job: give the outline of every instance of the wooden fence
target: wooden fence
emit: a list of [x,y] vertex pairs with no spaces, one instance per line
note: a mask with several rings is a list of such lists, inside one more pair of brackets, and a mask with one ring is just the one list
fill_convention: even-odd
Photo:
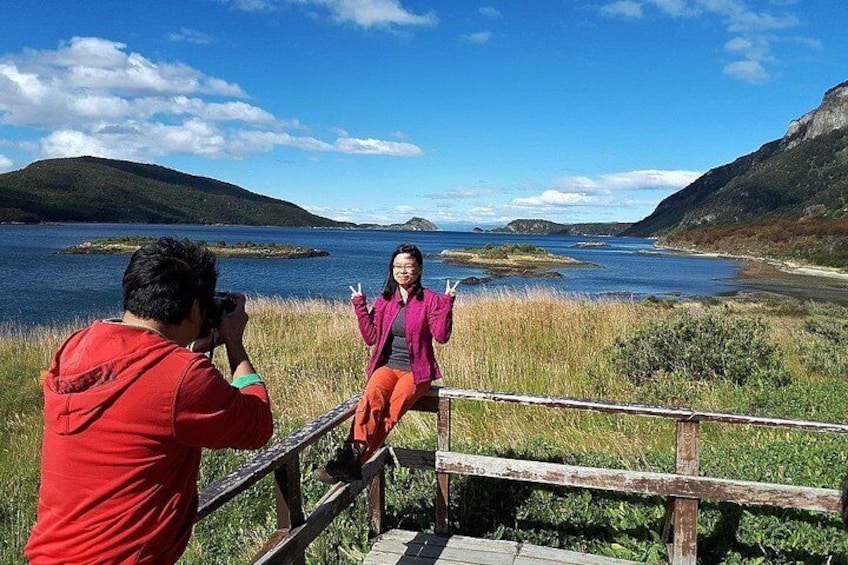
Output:
[[[367,487],[370,528],[377,533],[381,532],[385,508],[385,464],[436,471],[435,528],[437,533],[449,533],[450,475],[471,475],[545,484],[670,497],[663,538],[670,541],[669,550],[674,565],[692,565],[696,564],[698,508],[701,500],[708,500],[837,513],[841,511],[841,494],[839,490],[704,477],[699,475],[700,423],[716,423],[770,427],[798,431],[848,434],[848,425],[696,411],[688,409],[457,389],[442,387],[433,389],[415,405],[414,410],[437,413],[437,451],[381,448],[363,467],[363,481],[332,486],[307,517],[304,513],[301,495],[300,453],[352,416],[358,398],[352,398],[288,437],[265,450],[235,471],[201,492],[197,521],[201,520],[265,476],[273,472],[276,492],[277,530],[254,558],[254,563],[303,563],[304,550],[360,492]],[[661,473],[578,466],[463,454],[451,451],[451,403],[453,399],[502,403],[673,420],[676,424],[675,473]]]

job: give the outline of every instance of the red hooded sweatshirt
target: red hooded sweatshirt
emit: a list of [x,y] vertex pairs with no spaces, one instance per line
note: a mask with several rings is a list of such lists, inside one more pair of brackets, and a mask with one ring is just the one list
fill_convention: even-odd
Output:
[[203,354],[193,353],[152,330],[115,321],[100,321],[72,335],[55,355],[43,386],[45,401],[45,430],[42,450],[40,494],[36,522],[24,553],[32,564],[87,563],[174,563],[186,548],[197,506],[197,478],[202,447],[256,449],[266,444],[272,433],[272,418],[265,386],[255,383],[239,389],[237,380],[232,386]]

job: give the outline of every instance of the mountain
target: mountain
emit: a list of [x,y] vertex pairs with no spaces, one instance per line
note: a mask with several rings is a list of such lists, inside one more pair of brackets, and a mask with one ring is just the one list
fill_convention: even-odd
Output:
[[848,80],[827,91],[820,106],[790,124],[785,135],[730,163],[711,170],[683,189],[662,201],[651,215],[633,225],[621,234],[644,237],[660,236],[665,244],[732,253],[759,255],[839,267],[848,267]]
[[562,224],[540,219],[518,219],[510,222],[504,227],[490,230],[495,233],[507,233],[541,235],[559,234],[568,235],[618,235],[624,230],[630,227],[631,223],[596,223]]
[[430,221],[426,219],[418,217],[414,217],[402,224],[379,225],[381,224],[358,224],[356,228],[379,230],[408,231],[439,231],[438,227]]
[[0,175],[0,221],[50,221],[75,222],[234,224],[298,227],[353,227],[353,224],[339,222],[312,214],[293,203],[253,193],[238,186],[210,178],[191,175],[156,165],[91,157],[39,160],[22,169]]

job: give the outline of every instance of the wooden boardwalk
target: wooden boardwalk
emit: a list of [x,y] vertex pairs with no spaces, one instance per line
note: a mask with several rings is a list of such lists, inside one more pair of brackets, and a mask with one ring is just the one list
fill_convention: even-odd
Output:
[[362,563],[366,565],[562,565],[633,565],[635,562],[503,540],[489,540],[460,536],[445,536],[401,530],[391,530],[378,536],[371,551]]

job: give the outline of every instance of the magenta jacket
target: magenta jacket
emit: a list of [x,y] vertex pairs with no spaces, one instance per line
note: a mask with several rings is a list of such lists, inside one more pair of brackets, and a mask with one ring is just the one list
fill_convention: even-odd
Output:
[[[432,381],[441,378],[441,373],[435,359],[433,339],[440,343],[445,343],[449,340],[452,330],[452,309],[454,297],[424,289],[423,299],[411,297],[406,306],[405,319],[405,334],[414,382],[419,383]],[[387,357],[385,350],[393,321],[400,308],[400,296],[397,292],[393,300],[385,300],[381,295],[376,299],[373,307],[369,312],[366,297],[362,295],[352,299],[361,335],[367,345],[375,346],[366,372],[369,378],[376,369],[385,364]]]

